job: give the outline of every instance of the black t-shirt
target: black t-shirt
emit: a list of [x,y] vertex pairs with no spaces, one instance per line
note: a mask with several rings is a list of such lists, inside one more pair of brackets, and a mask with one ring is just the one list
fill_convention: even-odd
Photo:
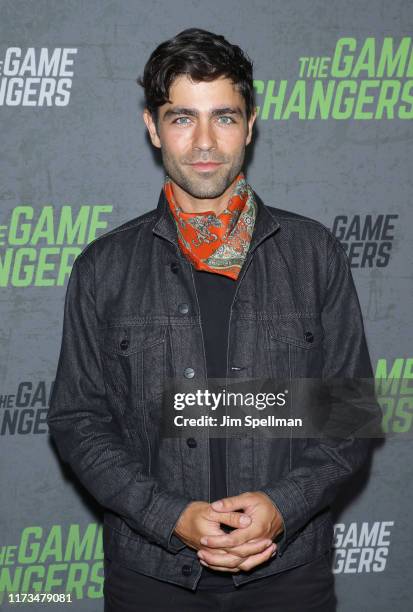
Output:
[[[230,310],[236,287],[236,281],[225,275],[193,269],[194,277],[201,314],[201,322],[205,348],[208,378],[226,378],[228,328]],[[226,478],[226,438],[210,438],[210,490],[211,502],[228,496]],[[216,590],[231,590],[235,589],[232,579],[233,573],[216,571],[204,567],[197,588]]]
[[[228,337],[230,310],[238,282],[221,274],[197,270],[193,268],[196,289],[201,315],[201,323],[206,356],[208,378],[220,378],[225,379],[226,375]],[[211,502],[228,496],[226,477],[226,438],[210,438],[210,492]],[[210,569],[203,566],[197,589],[216,591],[231,591],[241,587],[235,587],[232,579],[233,573]],[[272,575],[260,579],[260,584],[271,582],[277,577]],[[253,582],[242,585],[242,589],[256,588]]]

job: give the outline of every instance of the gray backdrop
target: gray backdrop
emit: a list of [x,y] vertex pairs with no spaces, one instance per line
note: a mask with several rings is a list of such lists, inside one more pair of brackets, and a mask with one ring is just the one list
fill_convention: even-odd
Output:
[[[309,215],[331,228],[349,250],[375,372],[382,389],[386,441],[378,447],[371,465],[341,494],[336,505],[336,550],[334,569],[340,612],[396,609],[400,612],[411,610],[412,525],[411,444],[413,354],[411,349],[412,269],[411,229],[413,63],[412,59],[413,7],[412,1],[297,1],[125,1],[93,0],[87,1],[1,1],[0,52],[1,181],[0,186],[0,430],[1,436],[0,609],[11,609],[8,592],[72,592],[73,610],[103,611],[100,512],[66,467],[60,465],[48,437],[45,417],[59,352],[65,290],[72,260],[92,238],[156,206],[163,177],[162,169],[149,144],[141,117],[142,93],[135,81],[156,44],[193,25],[221,33],[242,46],[253,59],[259,110],[255,142],[248,155],[247,179],[267,204]],[[336,57],[316,74],[304,72],[302,57]],[[321,112],[310,111],[321,91],[332,96]],[[30,603],[30,610],[57,609],[62,603]],[[69,218],[79,223],[72,233],[63,231]],[[270,100],[284,91],[284,100]]]

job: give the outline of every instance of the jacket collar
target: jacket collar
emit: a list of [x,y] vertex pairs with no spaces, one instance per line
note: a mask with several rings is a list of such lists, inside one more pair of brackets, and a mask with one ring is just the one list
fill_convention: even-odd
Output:
[[[250,245],[248,253],[250,253],[264,240],[278,229],[280,225],[269,211],[259,196],[254,191],[254,195],[258,209]],[[176,226],[173,216],[166,199],[163,188],[161,190],[157,207],[157,215],[155,223],[152,229],[153,233],[164,238],[175,245],[179,249]]]

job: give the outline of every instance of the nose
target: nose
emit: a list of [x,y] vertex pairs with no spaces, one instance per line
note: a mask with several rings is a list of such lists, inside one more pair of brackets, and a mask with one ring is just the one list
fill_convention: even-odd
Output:
[[200,119],[197,124],[194,134],[194,138],[193,143],[194,148],[206,151],[213,149],[216,147],[215,135],[212,127],[208,119]]

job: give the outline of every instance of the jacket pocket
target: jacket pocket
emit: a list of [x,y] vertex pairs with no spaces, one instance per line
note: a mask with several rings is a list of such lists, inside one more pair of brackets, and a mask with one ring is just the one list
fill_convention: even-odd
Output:
[[158,397],[162,394],[164,386],[165,370],[165,350],[166,326],[162,326],[151,323],[139,325],[117,323],[116,325],[108,326],[101,330],[100,337],[100,345],[104,375],[107,388],[116,400],[122,412],[126,411],[128,405],[135,406]]
[[321,377],[323,361],[323,343],[324,333],[320,319],[316,316],[296,316],[292,316],[268,320],[269,346],[271,354],[272,373],[274,377],[284,379]]
[[287,405],[288,417],[302,420],[302,426],[290,431],[290,469],[294,469],[302,453],[309,443],[308,438],[318,437],[324,426],[327,414],[322,381],[323,361],[323,348],[324,332],[320,319],[315,314],[306,316],[292,316],[268,320],[269,345],[272,375],[277,385],[282,380],[288,390],[288,398]]

